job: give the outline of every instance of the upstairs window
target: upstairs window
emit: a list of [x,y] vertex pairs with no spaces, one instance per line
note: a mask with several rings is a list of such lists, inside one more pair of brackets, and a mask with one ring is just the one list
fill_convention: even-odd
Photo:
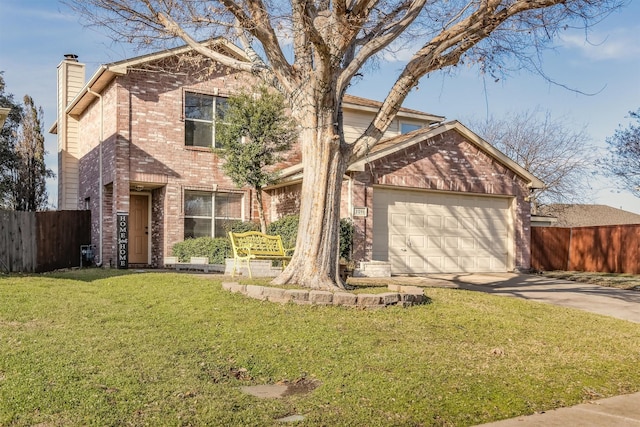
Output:
[[222,119],[226,108],[226,98],[222,98],[210,95],[187,92],[185,92],[184,112],[185,122],[185,146],[214,147],[215,137],[215,118]]
[[212,237],[226,237],[226,223],[243,219],[242,210],[242,205],[243,195],[238,193],[215,192],[185,191],[184,196],[184,239],[209,236]]
[[422,126],[417,124],[411,123],[401,123],[400,126],[400,130],[401,134],[405,134],[419,129],[423,127]]

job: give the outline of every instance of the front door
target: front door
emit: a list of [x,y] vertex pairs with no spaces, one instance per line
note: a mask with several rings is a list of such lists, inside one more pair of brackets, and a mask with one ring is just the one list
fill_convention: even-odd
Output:
[[129,233],[129,264],[149,264],[149,197],[146,195],[132,195],[130,197]]

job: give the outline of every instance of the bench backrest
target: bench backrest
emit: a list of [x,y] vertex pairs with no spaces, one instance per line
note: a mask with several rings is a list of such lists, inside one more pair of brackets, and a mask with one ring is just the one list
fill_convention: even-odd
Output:
[[264,234],[256,231],[248,231],[250,232],[238,233],[229,232],[229,235],[232,245],[234,256],[246,256],[249,248],[252,254],[257,255],[268,255],[285,256],[285,252],[280,235],[273,236]]

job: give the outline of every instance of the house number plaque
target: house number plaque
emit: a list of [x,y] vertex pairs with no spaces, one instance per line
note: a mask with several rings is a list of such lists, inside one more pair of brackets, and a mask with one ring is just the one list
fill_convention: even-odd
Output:
[[118,235],[117,239],[118,243],[117,264],[118,269],[128,269],[128,213],[124,212],[117,212],[117,231]]

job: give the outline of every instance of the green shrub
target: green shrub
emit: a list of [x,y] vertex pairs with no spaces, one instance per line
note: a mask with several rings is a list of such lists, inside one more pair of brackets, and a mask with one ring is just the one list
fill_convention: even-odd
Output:
[[224,264],[227,257],[231,257],[232,251],[231,245],[228,238],[221,238],[202,237],[198,238],[192,238],[175,244],[172,249],[173,256],[177,257],[180,262],[188,262],[191,257],[208,257],[211,264]]
[[281,236],[284,248],[291,248],[295,247],[296,240],[299,222],[299,215],[290,215],[282,218],[269,224],[267,228],[267,234],[272,235],[279,235]]
[[225,231],[225,235],[228,235],[228,232],[231,231],[235,233],[239,233],[251,231],[260,231],[260,224],[256,222],[251,221],[232,220],[225,222],[224,227]]
[[355,231],[355,226],[350,218],[344,218],[340,220],[340,258],[348,261],[352,261],[353,238]]
[[[299,222],[299,215],[290,215],[273,222],[267,228],[267,234],[274,235],[280,235],[282,239],[284,248],[291,248],[295,247],[296,240]],[[340,257],[350,262],[353,248],[353,237],[355,228],[350,218],[344,218],[340,220]]]

